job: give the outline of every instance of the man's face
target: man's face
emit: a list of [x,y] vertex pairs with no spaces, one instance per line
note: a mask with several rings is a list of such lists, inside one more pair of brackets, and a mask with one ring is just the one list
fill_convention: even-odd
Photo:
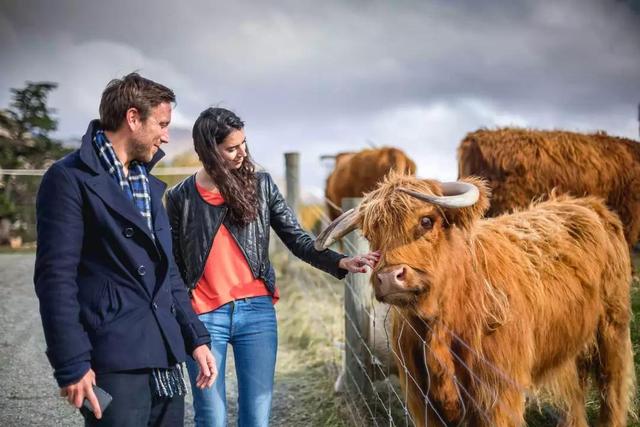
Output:
[[242,165],[247,155],[245,134],[243,129],[238,130],[233,130],[218,147],[221,155],[228,169],[239,169]]
[[130,143],[129,156],[131,160],[135,160],[146,163],[150,162],[162,144],[169,142],[169,132],[168,128],[171,120],[171,113],[172,109],[171,104],[165,102],[151,109],[150,113],[145,121],[140,121],[136,127],[132,131],[132,138]]

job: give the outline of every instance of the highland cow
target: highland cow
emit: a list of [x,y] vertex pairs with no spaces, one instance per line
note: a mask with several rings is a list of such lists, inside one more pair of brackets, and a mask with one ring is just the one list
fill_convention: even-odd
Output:
[[374,189],[378,182],[382,180],[387,173],[393,170],[404,174],[415,175],[416,165],[404,152],[396,148],[385,147],[377,149],[366,149],[356,153],[341,153],[336,156],[334,170],[326,180],[325,194],[329,216],[332,220],[338,217],[341,212],[340,207],[344,197],[361,197],[365,193]]
[[552,189],[575,196],[595,195],[603,198],[610,209],[616,212],[621,218],[624,228],[625,237],[630,247],[638,241],[640,230],[640,144],[628,139],[610,136],[602,132],[588,135],[563,131],[546,131],[507,128],[495,130],[479,130],[468,134],[458,147],[459,178],[470,176],[479,176],[485,178],[492,190],[492,200],[487,215],[492,216],[527,206],[532,200],[547,196]]
[[371,278],[377,300],[394,305],[392,343],[409,409],[415,425],[442,426],[466,422],[471,426],[524,426],[525,399],[542,390],[563,414],[563,425],[586,427],[585,400],[588,378],[592,374],[600,396],[600,425],[605,426],[625,426],[635,380],[630,329],[630,258],[620,219],[598,198],[550,194],[547,200],[535,202],[529,208],[493,218],[481,218],[489,206],[489,189],[482,179],[470,177],[453,184],[391,174],[377,189],[366,195],[358,209],[344,213],[318,237],[317,248],[325,247],[354,229],[359,227],[373,249],[382,253]]

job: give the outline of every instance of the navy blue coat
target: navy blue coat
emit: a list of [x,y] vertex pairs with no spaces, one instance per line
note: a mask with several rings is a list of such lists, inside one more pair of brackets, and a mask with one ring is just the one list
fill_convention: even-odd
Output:
[[[153,222],[156,238],[155,244],[146,222],[132,201],[128,199],[115,180],[103,167],[93,147],[92,138],[99,123],[93,120],[84,136],[80,149],[54,163],[43,177],[36,201],[38,238],[34,280],[47,346],[46,353],[54,369],[54,374],[61,387],[77,382],[91,367],[98,373],[145,368],[166,367],[185,360],[195,347],[211,342],[209,334],[192,309],[186,289],[173,259],[171,235],[167,215],[162,203],[165,184],[149,174]],[[164,154],[160,150],[147,167],[151,168]]]

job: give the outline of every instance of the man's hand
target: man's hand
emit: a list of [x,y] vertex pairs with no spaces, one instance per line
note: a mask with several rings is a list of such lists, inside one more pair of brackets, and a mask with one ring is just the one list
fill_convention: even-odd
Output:
[[212,386],[218,374],[214,357],[207,345],[201,345],[194,350],[192,355],[199,367],[199,372],[195,382],[199,389],[208,388]]
[[102,414],[102,410],[99,405],[98,400],[93,391],[93,385],[96,385],[94,370],[90,369],[77,383],[64,387],[60,389],[60,396],[66,397],[69,403],[77,408],[81,407],[85,398],[90,402],[93,409],[94,414],[97,419],[101,419]]
[[343,269],[347,270],[352,273],[364,273],[367,271],[366,267],[374,268],[380,257],[380,252],[371,252],[366,254],[362,255],[351,257],[342,258],[339,262],[339,267]]

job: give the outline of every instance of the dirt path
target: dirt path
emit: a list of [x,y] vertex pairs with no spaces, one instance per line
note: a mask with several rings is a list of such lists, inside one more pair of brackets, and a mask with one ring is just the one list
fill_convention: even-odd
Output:
[[[57,395],[58,390],[44,352],[45,347],[38,309],[38,303],[32,283],[34,254],[2,254],[0,261],[0,426],[83,426],[81,417]],[[331,392],[331,386],[335,377],[334,362],[327,363],[325,354],[333,354],[330,340],[324,341],[315,334],[318,330],[312,321],[307,320],[309,307],[303,304],[293,288],[284,280],[283,287],[283,298],[277,306],[280,329],[280,338],[271,426],[342,425],[335,415],[335,400]],[[235,425],[235,405],[236,388],[233,358],[228,357],[227,382],[230,425]],[[186,425],[193,425],[190,393],[187,398]]]
[[33,254],[16,254],[14,255],[0,255],[0,382],[0,425],[5,426],[42,425],[79,426],[83,424],[72,408],[64,404],[60,396],[48,362],[44,353],[45,345],[32,279],[34,258]]

